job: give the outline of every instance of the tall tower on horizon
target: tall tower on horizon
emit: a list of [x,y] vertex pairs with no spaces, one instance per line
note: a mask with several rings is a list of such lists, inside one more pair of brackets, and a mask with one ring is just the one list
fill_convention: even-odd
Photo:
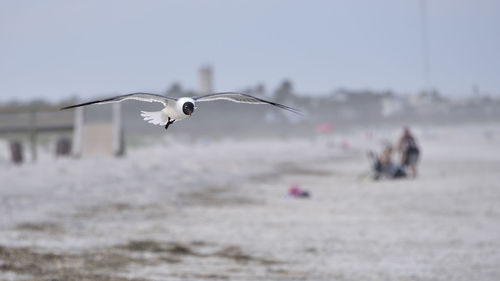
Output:
[[432,92],[433,88],[431,78],[431,68],[429,50],[428,26],[427,13],[427,7],[426,0],[420,0],[420,5],[421,27],[422,54],[423,68],[424,88],[424,92]]
[[213,74],[212,67],[208,65],[203,65],[199,70],[199,75],[198,73],[199,79],[199,88],[198,90],[199,94],[203,95],[204,94],[208,94],[213,92]]

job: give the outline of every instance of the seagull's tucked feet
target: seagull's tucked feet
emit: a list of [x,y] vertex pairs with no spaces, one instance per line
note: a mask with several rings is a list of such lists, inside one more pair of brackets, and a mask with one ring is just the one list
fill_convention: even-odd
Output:
[[172,119],[168,118],[168,121],[165,126],[165,130],[167,130],[170,124],[174,123],[176,121],[174,120],[170,120]]

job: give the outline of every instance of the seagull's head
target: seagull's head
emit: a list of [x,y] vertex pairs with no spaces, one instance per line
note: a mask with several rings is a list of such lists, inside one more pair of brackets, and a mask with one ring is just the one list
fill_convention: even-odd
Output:
[[178,105],[184,114],[190,116],[193,112],[195,109],[195,101],[191,98],[180,98],[178,101]]

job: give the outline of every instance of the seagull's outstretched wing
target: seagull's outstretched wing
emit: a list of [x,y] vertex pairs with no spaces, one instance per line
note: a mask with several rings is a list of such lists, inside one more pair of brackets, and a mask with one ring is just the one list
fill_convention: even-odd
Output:
[[216,93],[193,97],[194,100],[202,102],[203,101],[226,100],[232,101],[238,103],[261,104],[269,104],[294,113],[299,114],[303,114],[297,109],[293,108],[280,104],[255,97],[247,94],[232,92],[223,92],[219,93]]
[[61,108],[61,110],[84,106],[94,104],[101,104],[121,102],[121,101],[130,99],[148,102],[160,102],[166,107],[169,101],[175,101],[176,99],[160,95],[147,93],[134,93],[130,94],[122,95],[107,99],[93,101],[79,104],[65,107]]

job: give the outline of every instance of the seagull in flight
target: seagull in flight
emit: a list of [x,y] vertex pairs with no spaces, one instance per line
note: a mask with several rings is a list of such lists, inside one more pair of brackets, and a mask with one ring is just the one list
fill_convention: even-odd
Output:
[[192,97],[173,98],[151,93],[135,93],[118,96],[106,99],[93,101],[69,106],[60,109],[63,110],[95,104],[103,104],[120,102],[126,100],[136,100],[148,102],[157,102],[161,103],[165,106],[161,111],[151,112],[142,111],[141,114],[144,120],[155,125],[160,125],[167,129],[173,123],[191,116],[196,108],[196,103],[200,102],[220,100],[227,100],[238,103],[259,104],[268,104],[300,115],[302,113],[299,110],[280,104],[255,97],[254,96],[242,93],[230,92],[222,92]]

